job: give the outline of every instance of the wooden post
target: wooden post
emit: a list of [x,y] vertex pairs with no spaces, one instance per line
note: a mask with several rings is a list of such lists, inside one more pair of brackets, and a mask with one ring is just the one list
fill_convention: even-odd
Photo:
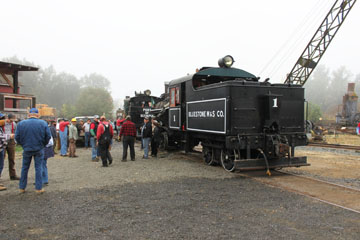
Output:
[[[18,94],[18,87],[19,89],[18,85],[19,87],[18,80],[18,71],[14,71],[13,78],[13,92],[14,94]],[[17,108],[17,100],[15,99],[13,99],[13,108]]]

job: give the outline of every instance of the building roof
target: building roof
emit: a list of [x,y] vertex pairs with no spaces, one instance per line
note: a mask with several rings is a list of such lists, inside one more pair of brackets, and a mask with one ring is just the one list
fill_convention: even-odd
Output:
[[39,69],[35,67],[18,64],[11,63],[7,62],[4,62],[0,61],[0,73],[11,75],[18,71],[36,71]]

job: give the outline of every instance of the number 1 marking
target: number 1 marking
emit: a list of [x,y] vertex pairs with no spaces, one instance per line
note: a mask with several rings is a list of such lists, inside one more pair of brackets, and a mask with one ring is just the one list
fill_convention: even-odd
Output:
[[176,116],[174,114],[173,118],[174,116],[174,122],[176,122]]
[[273,99],[274,103],[273,108],[277,108],[278,107],[277,103],[278,99],[276,98]]

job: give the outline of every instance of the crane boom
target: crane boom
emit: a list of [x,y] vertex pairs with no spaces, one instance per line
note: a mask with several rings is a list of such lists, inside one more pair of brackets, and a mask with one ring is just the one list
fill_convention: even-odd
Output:
[[304,85],[314,69],[317,65],[327,48],[331,42],[350,11],[357,0],[344,0],[340,1],[336,0],[334,4],[321,24],[310,41],[295,65],[287,76],[285,83],[291,84],[295,84]]

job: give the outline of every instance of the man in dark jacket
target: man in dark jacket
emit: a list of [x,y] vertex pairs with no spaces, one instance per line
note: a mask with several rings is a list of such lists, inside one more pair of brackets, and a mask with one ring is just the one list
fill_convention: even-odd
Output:
[[143,139],[144,155],[143,157],[144,159],[148,159],[149,147],[150,141],[151,143],[152,133],[152,124],[150,122],[148,117],[145,117],[144,119],[144,123],[142,131],[143,135]]
[[44,148],[48,143],[51,138],[50,130],[46,122],[43,120],[38,119],[39,115],[38,109],[32,108],[29,112],[28,119],[20,122],[17,127],[15,135],[15,138],[18,144],[22,145],[23,151],[23,159],[20,182],[19,184],[20,192],[24,194],[27,184],[27,180],[28,172],[31,163],[32,157],[34,157],[35,165],[35,187],[37,193],[43,193],[42,185],[41,166],[43,160],[44,154]]
[[153,128],[153,136],[151,142],[151,156],[153,157],[157,157],[158,150],[161,139],[160,125],[159,124],[156,120],[152,120]]

